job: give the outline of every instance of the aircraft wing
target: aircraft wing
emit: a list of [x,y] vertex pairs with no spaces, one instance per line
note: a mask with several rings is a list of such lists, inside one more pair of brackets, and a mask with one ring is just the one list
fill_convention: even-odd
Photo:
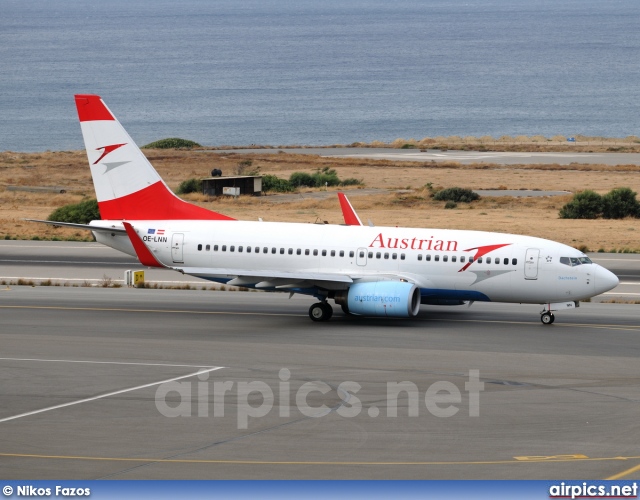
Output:
[[214,268],[170,267],[185,274],[212,280],[220,280],[229,279],[227,284],[235,286],[254,286],[258,288],[275,288],[280,289],[317,287],[329,289],[342,289],[355,281],[350,277],[344,274],[330,273],[306,272],[302,271],[296,272],[288,272],[269,270],[255,270],[223,268]]

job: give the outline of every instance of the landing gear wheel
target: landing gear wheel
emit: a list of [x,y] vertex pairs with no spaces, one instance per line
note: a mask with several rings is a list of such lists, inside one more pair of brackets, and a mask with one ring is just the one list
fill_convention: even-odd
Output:
[[312,305],[309,310],[309,316],[313,321],[320,322],[328,321],[331,317],[333,313],[333,308],[326,302],[319,302]]
[[555,319],[555,317],[552,312],[546,311],[548,312],[544,312],[541,316],[541,322],[546,325],[549,325],[553,323]]

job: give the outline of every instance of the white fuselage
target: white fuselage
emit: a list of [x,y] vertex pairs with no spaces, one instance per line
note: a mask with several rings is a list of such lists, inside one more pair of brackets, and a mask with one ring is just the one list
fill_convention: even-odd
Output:
[[[617,284],[617,278],[604,268],[590,262],[582,252],[563,244],[539,238],[507,234],[474,231],[262,222],[234,221],[137,221],[133,223],[136,231],[157,259],[168,267],[214,281],[227,282],[235,275],[258,276],[262,274],[284,272],[317,273],[349,276],[355,281],[372,281],[388,279],[405,280],[418,285],[423,302],[470,301],[476,300],[523,303],[544,303],[583,300],[608,290]],[[111,235],[95,232],[99,242],[135,256],[128,236],[116,233]],[[96,221],[91,224],[104,227],[121,226],[120,221]],[[337,282],[327,285],[332,290],[345,289],[347,284]],[[256,284],[249,281],[242,284],[250,287]],[[277,290],[275,286],[262,288]]]

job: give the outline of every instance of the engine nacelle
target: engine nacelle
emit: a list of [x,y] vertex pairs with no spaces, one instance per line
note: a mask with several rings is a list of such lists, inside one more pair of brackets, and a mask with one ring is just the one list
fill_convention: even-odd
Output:
[[419,311],[421,298],[419,288],[414,284],[398,281],[379,281],[353,284],[342,296],[336,296],[336,302],[345,306],[349,313],[360,315],[396,317],[415,317]]

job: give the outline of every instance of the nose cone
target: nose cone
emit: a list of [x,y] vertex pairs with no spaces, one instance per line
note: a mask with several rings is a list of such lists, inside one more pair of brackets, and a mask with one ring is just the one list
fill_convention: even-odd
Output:
[[595,288],[596,294],[600,294],[608,291],[614,288],[619,284],[619,280],[617,276],[608,270],[596,264],[595,279]]

